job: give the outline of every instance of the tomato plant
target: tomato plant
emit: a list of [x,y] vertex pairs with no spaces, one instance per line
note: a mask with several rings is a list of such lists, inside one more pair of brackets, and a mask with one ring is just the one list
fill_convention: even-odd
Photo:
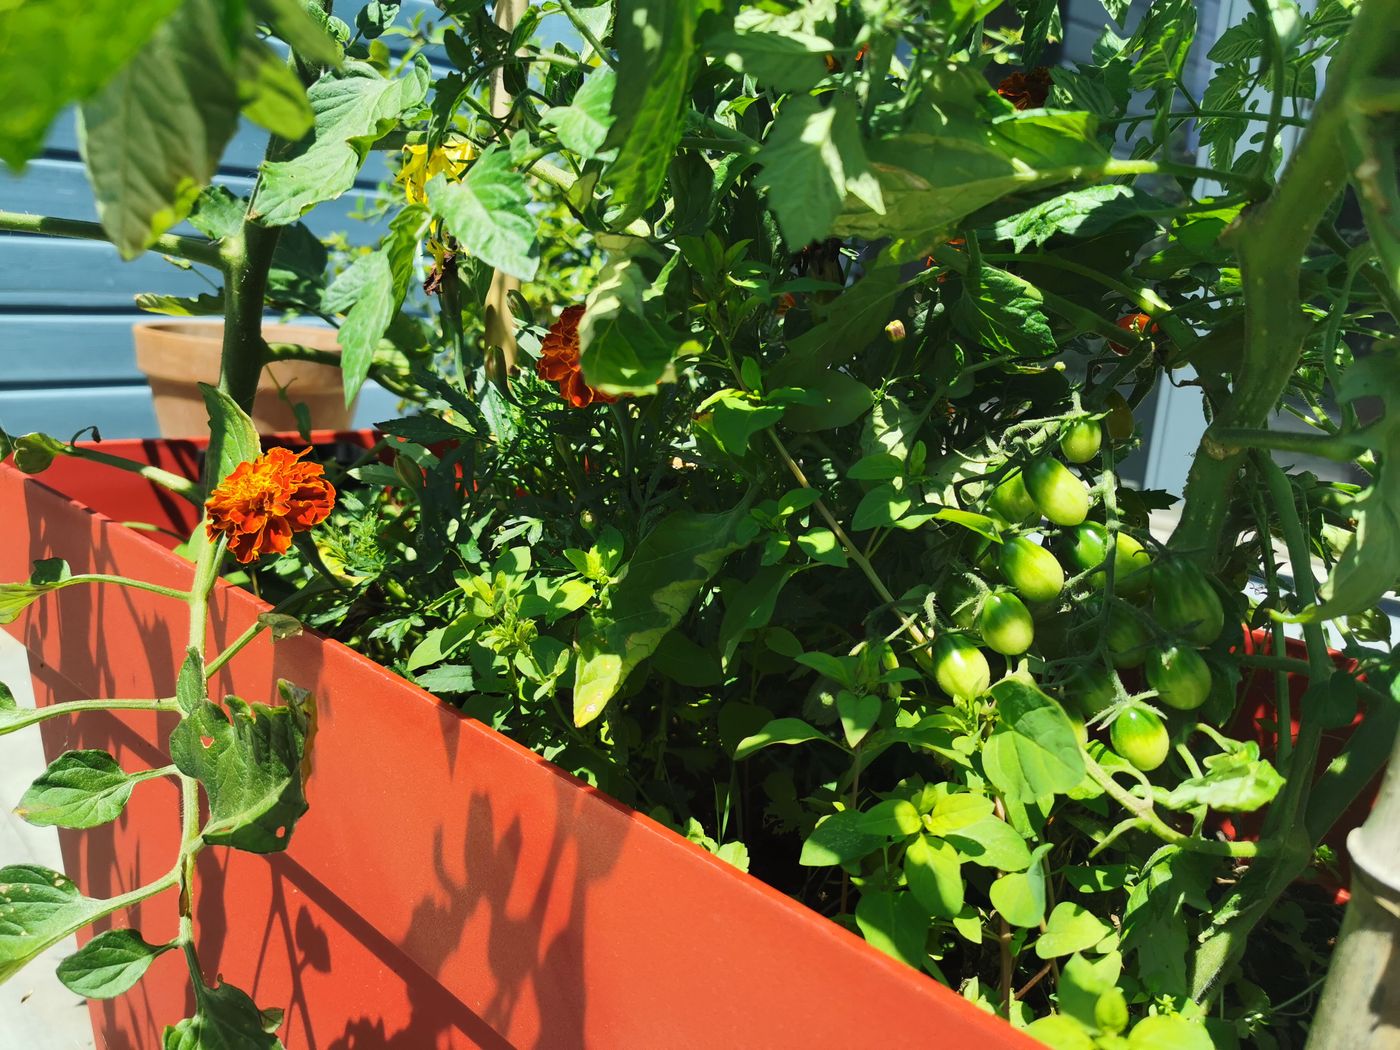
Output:
[[[151,478],[194,502],[232,470],[267,482],[281,517],[224,493],[222,534],[261,556],[244,577],[259,593],[737,866],[755,870],[896,958],[1056,1046],[1292,1046],[1340,922],[1335,907],[1299,920],[1329,827],[1384,763],[1396,727],[1395,664],[1373,610],[1397,581],[1397,258],[1393,67],[1400,0],[1264,2],[1212,41],[1189,0],[1105,5],[1113,22],[1084,64],[1044,67],[1061,30],[1057,4],[670,0],[443,2],[410,20],[393,4],[368,4],[353,26],[291,0],[184,0],[140,9],[97,0],[90,33],[60,34],[44,56],[50,5],[20,5],[0,43],[6,161],[23,164],[62,104],[79,100],[99,223],[0,212],[3,230],[111,240],[127,257],[152,248],[210,277],[210,294],[143,296],[144,309],[226,317],[216,448],[207,479]],[[244,422],[264,363],[325,353],[261,339],[263,309],[321,317],[338,326],[347,394],[373,379],[404,400],[373,452],[333,473],[340,498],[320,528],[293,467],[268,468]],[[1144,488],[1131,465],[1166,389],[1199,400],[1206,427],[1182,493]],[[357,238],[316,238],[302,217],[343,197],[371,155],[392,171]],[[272,132],[257,179],[233,189],[207,186],[241,113]],[[191,814],[222,787],[187,744],[197,716],[185,707],[171,747]],[[1296,737],[1237,732],[1237,694],[1264,682]],[[0,448],[23,471],[94,452],[51,435],[0,436]],[[45,568],[0,593],[0,617],[70,582]],[[202,645],[202,595],[228,565],[205,531],[191,622]],[[1332,764],[1318,762],[1323,733],[1360,713],[1366,721]],[[289,794],[301,754],[252,752]],[[1256,813],[1258,840],[1219,837],[1217,815]],[[1202,94],[1186,85],[1193,44],[1216,65]],[[0,974],[43,946],[0,936]],[[184,685],[200,693],[207,668],[198,652]],[[165,947],[196,958],[189,924]],[[188,827],[175,883],[200,844]],[[1287,674],[1308,679],[1303,702],[1292,702]],[[1284,131],[1306,125],[1284,165]],[[1354,663],[1334,663],[1325,627]]]

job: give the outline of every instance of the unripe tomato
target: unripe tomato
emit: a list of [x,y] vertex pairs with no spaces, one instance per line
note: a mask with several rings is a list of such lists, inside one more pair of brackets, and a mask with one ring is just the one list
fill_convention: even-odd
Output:
[[1053,523],[1063,526],[1078,525],[1086,519],[1089,507],[1089,494],[1086,485],[1057,460],[1046,456],[1034,460],[1025,470],[1025,486],[1041,513]]
[[976,624],[985,644],[997,652],[1011,657],[1028,651],[1034,639],[1034,626],[1031,615],[1022,601],[1014,595],[1006,592],[995,592],[987,596]]
[[1053,554],[1027,537],[1017,537],[1002,544],[998,562],[998,566],[1004,578],[1025,598],[1034,602],[1049,602],[1059,595],[1064,585],[1064,572]]
[[1060,436],[1059,446],[1064,457],[1068,462],[1079,464],[1087,463],[1096,457],[1101,449],[1103,432],[1099,422],[1091,419],[1080,419],[1071,423]]
[[1112,662],[1117,668],[1130,668],[1140,666],[1146,658],[1149,639],[1146,631],[1135,615],[1129,614],[1110,616],[1105,635],[1105,644]]
[[990,668],[984,655],[964,634],[944,634],[935,640],[932,650],[932,661],[935,679],[940,688],[950,696],[971,701],[988,689],[991,679]]
[[1150,650],[1146,662],[1146,676],[1149,684],[1158,694],[1163,704],[1179,710],[1193,710],[1203,705],[1210,693],[1212,679],[1209,666],[1197,651],[1188,647],[1173,644]]
[[1040,520],[1040,510],[1030,495],[1026,488],[1022,472],[1018,470],[1004,479],[995,487],[989,500],[990,508],[1011,524],[1021,524]]
[[1182,635],[1198,646],[1210,645],[1220,634],[1224,625],[1224,612],[1219,596],[1203,572],[1191,562],[1181,559],[1174,559],[1155,566],[1153,572],[1154,609],[1157,620],[1166,631]]
[[1138,706],[1131,706],[1124,709],[1110,726],[1110,740],[1115,751],[1140,771],[1147,772],[1158,768],[1166,759],[1170,746],[1169,734],[1161,719],[1149,708]]
[[[1145,571],[1151,564],[1150,556],[1137,540],[1127,533],[1118,532],[1114,559],[1115,591],[1122,594],[1133,595],[1143,592],[1149,582],[1149,574]],[[1107,528],[1096,522],[1086,522],[1067,532],[1066,554],[1077,572],[1091,571],[1105,562],[1108,544]],[[1103,587],[1105,583],[1104,573],[1100,572],[1090,578],[1096,587]]]
[[1116,444],[1129,440],[1134,433],[1135,423],[1131,408],[1124,397],[1116,391],[1111,391],[1104,400],[1107,411],[1104,422],[1110,440]]
[[1104,666],[1080,667],[1074,671],[1064,684],[1061,690],[1063,696],[1074,704],[1087,717],[1092,717],[1105,709],[1117,699],[1116,675]]

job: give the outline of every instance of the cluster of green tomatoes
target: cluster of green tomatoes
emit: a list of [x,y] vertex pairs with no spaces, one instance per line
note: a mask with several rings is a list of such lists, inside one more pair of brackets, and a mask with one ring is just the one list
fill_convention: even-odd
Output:
[[[1086,464],[1097,458],[1104,432],[1098,420],[1086,417],[1069,421],[1058,437],[1059,458],[1043,452],[1005,473],[987,496],[985,509],[1005,526],[1002,543],[986,542],[976,561],[980,573],[955,580],[946,606],[955,629],[942,632],[932,645],[932,670],[939,688],[954,698],[970,703],[989,688],[993,670],[984,649],[1000,655],[1010,668],[1032,651],[1049,665],[1070,665],[1055,691],[1075,725],[1083,731],[1085,720],[1109,721],[1109,738],[1115,752],[1143,772],[1158,768],[1168,756],[1171,736],[1158,712],[1125,690],[1119,671],[1135,684],[1140,676],[1161,707],[1192,712],[1206,703],[1216,682],[1202,650],[1214,644],[1225,628],[1225,609],[1213,584],[1194,563],[1180,558],[1155,557],[1130,533],[1090,520],[1091,490],[1065,463]],[[1112,574],[1111,599],[1105,594]]]

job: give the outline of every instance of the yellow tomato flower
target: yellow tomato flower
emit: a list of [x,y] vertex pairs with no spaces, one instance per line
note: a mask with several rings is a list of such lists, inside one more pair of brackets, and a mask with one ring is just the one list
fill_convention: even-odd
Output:
[[476,150],[469,142],[458,142],[437,147],[429,154],[426,144],[407,145],[404,150],[404,160],[394,180],[403,187],[406,201],[410,204],[426,203],[425,189],[427,182],[439,174],[446,174],[448,178],[454,180],[460,178],[476,155]]

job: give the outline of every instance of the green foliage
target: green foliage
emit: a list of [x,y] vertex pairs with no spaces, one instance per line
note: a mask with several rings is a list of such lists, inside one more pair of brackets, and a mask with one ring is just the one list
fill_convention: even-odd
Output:
[[111,909],[107,902],[85,897],[65,875],[37,865],[21,864],[0,868],[0,983],[7,980],[32,959]]
[[101,750],[67,751],[50,763],[47,769],[26,791],[15,812],[30,824],[78,828],[95,827],[116,819],[124,809],[134,786],[142,778],[126,774],[112,756]]
[[138,932],[128,929],[112,929],[97,935],[75,953],[65,958],[57,967],[57,974],[63,985],[76,994],[89,999],[109,999],[126,992],[138,982],[155,959],[173,948],[173,944],[149,945]]

